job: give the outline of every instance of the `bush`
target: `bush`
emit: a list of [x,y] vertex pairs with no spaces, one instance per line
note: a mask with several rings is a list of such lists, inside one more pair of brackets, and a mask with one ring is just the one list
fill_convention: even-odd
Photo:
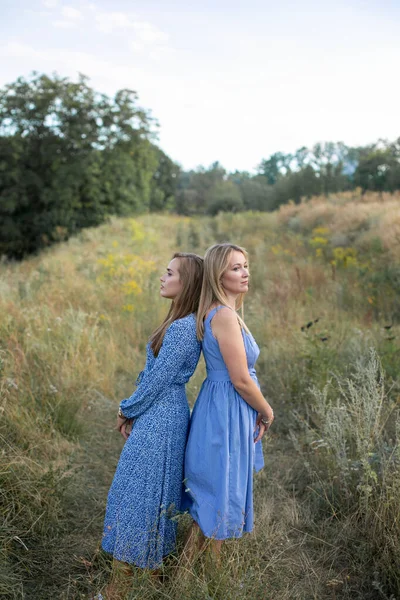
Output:
[[320,515],[347,524],[347,538],[354,537],[357,542],[348,544],[347,550],[351,555],[352,565],[368,565],[363,584],[373,586],[378,582],[386,593],[400,594],[400,572],[397,567],[400,554],[400,532],[397,525],[400,515],[400,418],[398,409],[392,395],[385,387],[385,374],[375,350],[371,349],[368,355],[360,357],[355,361],[353,374],[345,378],[336,376],[322,389],[314,387],[310,390],[314,401],[310,410],[316,414],[319,427],[309,426],[302,420],[305,434],[301,437],[294,437],[295,443],[304,458],[310,489],[307,493]]

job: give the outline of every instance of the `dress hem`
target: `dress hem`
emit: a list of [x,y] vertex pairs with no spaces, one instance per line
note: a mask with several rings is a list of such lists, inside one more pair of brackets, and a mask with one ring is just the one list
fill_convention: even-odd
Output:
[[169,556],[173,553],[173,548],[171,551],[164,553],[161,561],[154,566],[150,566],[146,563],[141,561],[128,560],[121,555],[117,555],[119,554],[112,551],[108,550],[102,545],[101,547],[103,551],[112,556],[116,560],[143,569],[155,570],[159,569],[162,565],[165,558]]
[[223,541],[231,539],[239,539],[243,537],[244,535],[249,534],[253,532],[253,528],[249,530],[244,531],[239,535],[233,535],[222,537],[220,537],[216,535],[210,535],[205,533],[201,528],[198,522],[194,519],[194,521],[199,528],[202,533],[207,539],[219,541]]

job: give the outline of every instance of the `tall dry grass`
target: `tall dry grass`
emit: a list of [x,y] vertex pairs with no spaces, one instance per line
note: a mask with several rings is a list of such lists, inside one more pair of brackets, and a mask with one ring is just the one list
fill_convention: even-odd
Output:
[[369,246],[374,238],[379,240],[392,259],[398,261],[400,257],[400,193],[390,194],[386,193],[380,194],[370,192],[363,195],[356,191],[342,194],[338,197],[334,196],[327,198],[323,196],[313,198],[309,201],[297,205],[289,204],[281,206],[278,213],[279,222],[296,231],[311,231],[315,228],[322,225],[328,228],[332,236],[334,244],[339,246],[350,245],[355,242],[359,245]]
[[[183,578],[177,556],[166,561],[164,585],[158,587],[146,573],[135,573],[128,598],[242,599],[246,598],[307,599],[369,599],[399,597],[400,589],[396,557],[400,556],[398,483],[399,479],[398,374],[399,273],[396,220],[399,215],[399,197],[348,195],[282,207],[277,214],[223,214],[214,218],[194,219],[155,215],[133,220],[115,220],[25,262],[0,265],[0,319],[1,467],[0,594],[6,598],[61,599],[90,598],[103,589],[112,565],[98,549],[106,494],[122,444],[112,429],[117,402],[131,392],[134,380],[143,363],[146,340],[168,307],[158,296],[158,274],[176,249],[203,251],[209,244],[230,239],[247,247],[251,258],[251,287],[245,308],[245,318],[261,347],[257,371],[278,417],[265,448],[267,468],[255,480],[256,523],[254,535],[225,544],[222,570],[215,569],[206,552]],[[204,373],[203,365],[189,384],[189,401],[194,401]],[[183,518],[180,531],[182,540],[189,522]]]

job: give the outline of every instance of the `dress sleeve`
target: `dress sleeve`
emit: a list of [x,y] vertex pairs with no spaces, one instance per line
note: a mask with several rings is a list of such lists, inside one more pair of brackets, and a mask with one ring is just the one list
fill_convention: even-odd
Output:
[[123,400],[120,404],[121,411],[128,418],[137,418],[149,408],[169,384],[174,383],[186,363],[192,364],[194,370],[199,359],[200,351],[200,344],[197,339],[195,323],[191,320],[180,319],[173,322],[168,328],[158,355],[155,359],[151,368],[141,373],[140,384],[130,397]]

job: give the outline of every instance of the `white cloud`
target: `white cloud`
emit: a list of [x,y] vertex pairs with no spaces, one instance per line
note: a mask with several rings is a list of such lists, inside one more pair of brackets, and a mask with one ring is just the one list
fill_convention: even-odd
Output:
[[78,72],[82,73],[107,85],[107,92],[117,88],[133,86],[133,82],[144,76],[147,78],[147,74],[140,69],[112,62],[106,59],[103,60],[92,54],[78,51],[50,48],[43,50],[37,50],[31,46],[16,41],[0,46],[0,58],[11,59],[23,59],[25,70],[56,71],[70,77],[76,77]]
[[54,8],[59,5],[59,0],[42,0],[42,4],[47,8]]
[[143,42],[137,41],[132,41],[130,44],[131,49],[135,52],[138,53],[140,53],[144,51],[145,49],[145,45]]
[[167,46],[161,46],[151,49],[148,55],[149,58],[155,61],[161,61],[161,60],[166,58],[166,56],[170,57],[172,53],[174,53],[173,49]]
[[173,49],[167,46],[163,45],[153,45],[147,44],[142,41],[135,40],[129,43],[130,48],[136,55],[145,57],[150,59],[154,61],[159,61],[166,58],[167,54],[169,57],[174,51]]
[[67,6],[63,6],[61,12],[63,17],[67,18],[65,19],[70,19],[74,21],[83,19],[83,15],[80,10],[73,8],[75,7]]
[[37,53],[34,49],[29,46],[15,42],[10,42],[0,48],[0,57],[7,58],[23,58],[37,55]]
[[135,15],[129,14],[122,12],[98,12],[95,17],[97,29],[104,33],[112,33],[124,30],[129,30],[135,34],[135,38],[132,42],[138,46],[142,44],[157,45],[161,43],[165,44],[169,40],[169,35],[161,30],[155,25],[147,21],[140,21],[136,19]]
[[76,27],[76,23],[73,21],[57,20],[52,22],[52,25],[57,28],[68,29],[74,28]]
[[99,12],[95,18],[98,30],[107,33],[111,33],[118,30],[124,29],[128,29],[132,27],[132,23],[131,18],[126,14],[122,12]]
[[79,22],[83,20],[83,16],[82,12],[70,6],[63,6],[61,12],[61,18],[54,21],[52,23],[53,26],[60,29],[69,29],[76,28]]
[[140,41],[145,43],[152,44],[162,42],[167,42],[169,38],[168,34],[164,33],[151,23],[147,22],[133,22],[132,26],[137,36]]
[[98,12],[95,17],[96,26],[99,32],[110,34],[119,32],[128,32],[129,36],[129,46],[134,53],[154,61],[159,61],[168,53],[172,53],[172,48],[168,46],[169,35],[150,22],[138,20],[135,15],[122,12]]
[[47,17],[52,16],[52,12],[48,10],[38,10],[28,9],[24,9],[23,12],[24,14],[29,15],[29,17],[35,16],[36,17],[40,16],[41,17]]

